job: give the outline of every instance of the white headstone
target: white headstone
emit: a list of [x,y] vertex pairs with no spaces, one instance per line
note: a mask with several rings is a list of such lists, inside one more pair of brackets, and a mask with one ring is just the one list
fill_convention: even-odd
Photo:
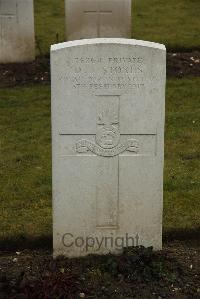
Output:
[[71,40],[91,38],[114,38],[131,38],[131,34],[132,30],[131,26],[132,22],[131,17],[131,4],[132,0],[65,0],[66,14],[66,24],[67,40]]
[[0,63],[28,62],[34,60],[35,56],[34,29],[34,21],[33,4],[33,0],[0,0]]
[[164,126],[166,51],[163,45],[142,41],[123,39],[93,39],[89,40],[69,42],[52,46],[51,51],[52,81],[52,131],[53,153],[53,221],[54,255],[79,256],[91,253],[100,254],[121,252],[122,247],[137,245],[152,246],[156,249],[161,249],[162,243],[163,168],[164,156]]

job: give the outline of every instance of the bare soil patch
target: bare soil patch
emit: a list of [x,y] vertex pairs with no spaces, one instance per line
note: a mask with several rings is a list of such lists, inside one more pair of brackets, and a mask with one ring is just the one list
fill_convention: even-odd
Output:
[[44,298],[48,299],[59,298],[96,298],[105,299],[112,298],[116,299],[121,298],[125,299],[136,298],[171,298],[180,298],[184,299],[189,298],[193,299],[200,298],[200,242],[192,242],[174,241],[165,244],[162,252],[153,252],[151,248],[133,248],[125,251],[123,255],[117,256],[89,256],[85,258],[73,259],[68,259],[61,257],[55,260],[52,259],[51,252],[43,250],[24,250],[20,252],[0,252],[0,299],[10,299],[25,298],[29,299]]
[[200,52],[198,51],[193,51],[195,52],[185,53],[168,53],[167,56],[167,76],[170,77],[177,77],[181,78],[185,76],[200,76]]

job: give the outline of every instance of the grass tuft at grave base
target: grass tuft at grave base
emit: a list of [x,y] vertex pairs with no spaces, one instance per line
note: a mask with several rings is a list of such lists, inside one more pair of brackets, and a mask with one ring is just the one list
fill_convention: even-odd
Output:
[[[51,146],[50,103],[50,85],[31,85],[26,87],[4,88],[0,90],[0,200],[0,248],[17,248],[21,243],[21,247],[38,245],[49,246],[52,238],[51,177]],[[187,239],[187,232],[197,232],[200,227],[200,202],[199,198],[200,188],[200,122],[199,118],[200,112],[200,105],[199,90],[200,78],[188,78],[186,79],[170,79],[167,83],[166,118],[165,163],[164,194],[164,233],[169,235],[175,232],[181,232]]]
[[[200,41],[199,37],[200,33],[200,4],[199,0],[170,0],[166,1],[162,0],[133,0],[133,26],[133,37],[137,39],[147,40],[156,42],[163,43],[167,46],[168,50],[179,51],[187,51],[193,49],[200,49]],[[62,0],[51,1],[47,0],[34,0],[35,8],[36,45],[37,55],[48,55],[50,46],[52,44],[65,41],[65,20],[64,1]]]

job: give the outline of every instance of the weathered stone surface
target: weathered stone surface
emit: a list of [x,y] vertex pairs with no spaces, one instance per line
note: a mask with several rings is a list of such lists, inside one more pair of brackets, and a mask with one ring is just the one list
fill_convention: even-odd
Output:
[[66,30],[67,34],[66,36],[67,40],[72,40],[90,38],[131,38],[131,34],[132,30],[131,25],[132,21],[131,16],[131,6],[132,0],[65,0],[66,14]]
[[0,0],[0,63],[28,62],[34,60],[35,56],[34,28],[33,0]]
[[162,216],[164,141],[165,76],[166,68],[166,54],[164,45],[141,41],[122,39],[95,39],[89,40],[69,42],[52,46],[51,53],[52,79],[52,131],[53,153],[53,217],[54,255],[79,256],[91,253],[104,254],[109,252],[116,253],[120,252],[123,246],[139,245],[152,246],[156,249],[162,249]]

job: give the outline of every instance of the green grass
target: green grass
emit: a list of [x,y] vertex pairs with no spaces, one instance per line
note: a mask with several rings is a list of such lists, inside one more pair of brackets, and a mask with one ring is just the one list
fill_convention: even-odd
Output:
[[[133,34],[134,38],[164,43],[169,49],[185,49],[200,48],[200,4],[199,0],[133,0]],[[35,0],[35,21],[37,46],[37,55],[44,55],[49,53],[50,44],[65,41],[65,21],[64,0]]]
[[37,55],[44,55],[48,54],[51,45],[56,43],[65,41],[65,19],[64,0],[34,0],[35,8],[35,21],[36,39],[36,43]]
[[133,13],[133,32],[134,38],[153,41],[165,44],[168,49],[175,49],[179,50],[195,48],[200,48],[200,4],[199,0],[134,0]]
[[[15,239],[26,237],[31,239],[52,236],[51,201],[51,147],[50,124],[50,86],[35,86],[0,89],[0,134],[1,138],[0,151],[0,229],[1,235],[0,240]],[[164,194],[164,231],[168,232],[172,230],[194,230],[200,227],[200,203],[199,199],[200,187],[200,123],[199,119],[200,111],[200,103],[198,86],[200,82],[200,78],[177,79],[169,80],[167,84],[166,129],[165,171]]]
[[166,147],[165,152],[165,173],[164,196],[165,200],[164,211],[164,230],[167,231],[175,229],[180,230],[200,228],[200,142],[200,121],[199,117],[200,113],[200,97],[199,90],[200,78],[195,79],[181,79],[171,80],[168,82],[167,95],[166,132],[166,138],[165,143]]
[[50,94],[49,87],[35,86],[30,87],[7,89],[0,89],[0,108],[1,114],[0,119],[0,134],[1,138],[0,157],[0,196],[1,200],[0,207],[0,219],[1,227],[0,232],[6,235],[2,237],[19,237],[24,235],[28,236],[37,237],[47,234],[51,231],[51,157],[50,150],[51,146],[50,129]]

